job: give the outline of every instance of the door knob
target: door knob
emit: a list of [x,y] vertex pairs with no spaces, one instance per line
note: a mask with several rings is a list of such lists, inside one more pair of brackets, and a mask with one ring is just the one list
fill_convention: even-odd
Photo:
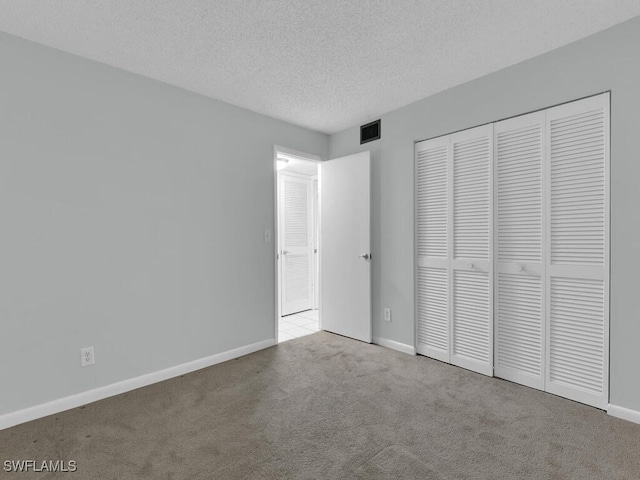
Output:
[[524,269],[525,268],[521,265],[517,265],[516,267],[516,271],[518,272],[522,272]]
[[467,266],[469,269],[473,269],[474,268],[474,264],[471,262],[470,261],[467,265]]
[[282,253],[283,255],[287,255],[289,252],[287,250],[283,250]]
[[362,254],[357,257],[362,258],[364,259],[367,260],[370,258],[370,255],[367,253],[363,254]]

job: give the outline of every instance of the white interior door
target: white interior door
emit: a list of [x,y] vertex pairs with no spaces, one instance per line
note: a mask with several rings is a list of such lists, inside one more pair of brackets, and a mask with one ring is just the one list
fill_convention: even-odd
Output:
[[417,242],[417,333],[416,352],[421,354],[450,363],[449,334],[449,295],[448,200],[448,176],[450,157],[450,135],[415,143],[416,164]]
[[493,217],[492,193],[493,189],[493,125],[490,124],[451,134],[450,190],[449,214],[450,222],[449,249],[452,258],[450,262],[451,312],[450,343],[451,363],[487,375],[493,376]]
[[313,183],[312,179],[281,172],[280,177],[280,224],[281,238],[280,242],[281,280],[281,315],[287,315],[313,308],[314,299],[313,288],[314,264],[313,189]]
[[320,306],[322,329],[369,343],[372,339],[371,310],[371,260],[370,227],[370,155],[368,151],[324,162],[320,166],[320,266],[321,283]]
[[313,309],[319,309],[319,260],[318,255],[319,233],[319,201],[318,176],[316,175],[313,180],[313,226],[314,230],[313,234],[314,254],[313,264],[314,270],[314,276],[313,278],[314,288]]
[[546,119],[549,187],[547,193],[547,258],[546,263],[547,299],[547,391],[600,408],[606,408],[608,403],[609,289],[609,97],[609,93],[548,109]]
[[545,112],[541,111],[495,123],[494,134],[496,189],[495,193],[496,235],[495,246],[496,258],[495,313],[495,375],[499,377],[544,391],[545,367],[545,330],[544,299],[545,295],[544,254],[544,183],[543,179],[545,151]]

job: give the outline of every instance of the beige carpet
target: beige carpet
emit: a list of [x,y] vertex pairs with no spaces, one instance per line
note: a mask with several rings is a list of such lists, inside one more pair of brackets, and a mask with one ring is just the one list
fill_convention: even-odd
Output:
[[505,381],[493,379],[422,357],[416,357],[321,332],[184,376],[0,432],[0,461],[25,459],[77,461],[76,473],[7,473],[0,467],[0,478],[17,479],[79,478],[89,480],[112,479],[379,479],[640,479],[640,426],[608,416],[605,412]]

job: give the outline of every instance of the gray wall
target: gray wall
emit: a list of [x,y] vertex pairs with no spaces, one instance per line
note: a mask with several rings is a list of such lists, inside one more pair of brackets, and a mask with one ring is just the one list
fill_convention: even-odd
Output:
[[[328,137],[157,82],[0,33],[0,415],[274,337],[274,243],[264,244],[263,230],[274,225],[274,183],[273,144],[328,157]],[[95,345],[96,366],[80,369],[80,347]]]
[[[429,138],[608,90],[612,91],[611,216],[611,264],[610,399],[612,404],[640,411],[640,384],[637,372],[640,361],[640,224],[638,213],[640,202],[640,48],[640,16],[630,21],[568,46],[417,102],[382,116],[382,139],[360,147],[358,127],[330,136],[330,154],[332,158],[368,149],[372,151],[373,201],[373,287],[374,335],[410,345],[414,344],[413,215],[413,145],[415,140]],[[393,308],[392,324],[383,320],[383,307]]]

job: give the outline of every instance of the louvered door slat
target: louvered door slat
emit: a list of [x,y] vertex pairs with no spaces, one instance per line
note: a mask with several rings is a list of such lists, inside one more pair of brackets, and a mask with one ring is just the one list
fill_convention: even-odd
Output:
[[417,325],[417,335],[418,345],[422,346],[429,355],[442,361],[449,361],[448,354],[448,288],[447,269],[441,268],[418,267],[418,293],[417,298],[418,302],[417,311],[418,320]]
[[609,104],[608,93],[577,102],[556,107],[547,111],[548,144],[547,149],[549,186],[547,195],[548,207],[548,223],[547,296],[547,391],[604,409],[608,402],[608,362],[609,202]]
[[285,247],[306,246],[308,241],[308,213],[307,209],[308,199],[308,183],[292,179],[283,176],[284,202],[284,220],[286,232]]
[[295,302],[309,300],[309,275],[310,275],[307,255],[295,255],[291,254],[284,257],[285,261],[285,274],[287,277],[287,287],[284,291],[285,297],[285,302]]
[[[605,111],[601,106],[589,112],[573,114],[563,118],[553,118],[549,120],[550,136],[550,211],[552,227],[551,238],[551,264],[591,265],[604,263],[605,223],[605,184],[604,139]],[[590,154],[592,162],[587,169],[582,162],[566,162],[568,153],[572,158]],[[588,205],[577,206],[571,202],[572,198],[589,196],[593,201]],[[571,218],[580,226],[579,230],[567,230],[562,227],[567,218]],[[580,250],[578,256],[570,253],[579,251],[574,247],[579,244],[593,247]],[[571,129],[566,128],[567,123],[572,125]],[[563,132],[562,136],[558,136],[558,131]]]
[[415,148],[416,170],[416,220],[417,242],[416,291],[417,301],[416,316],[417,328],[416,351],[420,353],[445,362],[450,362],[449,335],[449,245],[449,201],[448,196],[449,172],[449,137],[443,137],[417,143]]
[[417,153],[416,165],[417,173],[417,193],[418,255],[422,256],[447,258],[447,167],[448,145],[438,142],[434,147],[421,149]]
[[450,220],[452,227],[451,244],[453,257],[450,262],[451,276],[451,363],[488,375],[493,375],[493,264],[492,196],[493,180],[492,175],[493,125],[487,125],[451,135],[451,191]]
[[604,387],[604,367],[603,362],[604,340],[603,310],[604,300],[604,287],[602,281],[578,282],[570,278],[552,277],[551,282],[551,309],[550,380],[555,383],[562,384],[589,391],[596,395],[602,395]]
[[463,359],[467,359],[480,363],[486,363],[490,353],[488,338],[490,331],[488,319],[490,309],[489,288],[489,278],[487,272],[478,272],[456,271],[454,279],[454,301],[453,305],[455,322],[453,328],[453,349],[452,354]]
[[490,249],[490,232],[491,228],[490,217],[491,191],[490,185],[491,139],[486,134],[467,140],[452,140],[453,156],[453,200],[454,254],[455,258],[471,258],[488,260]]
[[522,275],[498,273],[496,289],[498,294],[496,318],[496,375],[523,383],[517,375],[509,376],[509,370],[530,376],[538,381],[529,383],[539,386],[543,375],[542,352],[543,333],[541,317],[542,307],[542,282],[539,276],[528,278]]

